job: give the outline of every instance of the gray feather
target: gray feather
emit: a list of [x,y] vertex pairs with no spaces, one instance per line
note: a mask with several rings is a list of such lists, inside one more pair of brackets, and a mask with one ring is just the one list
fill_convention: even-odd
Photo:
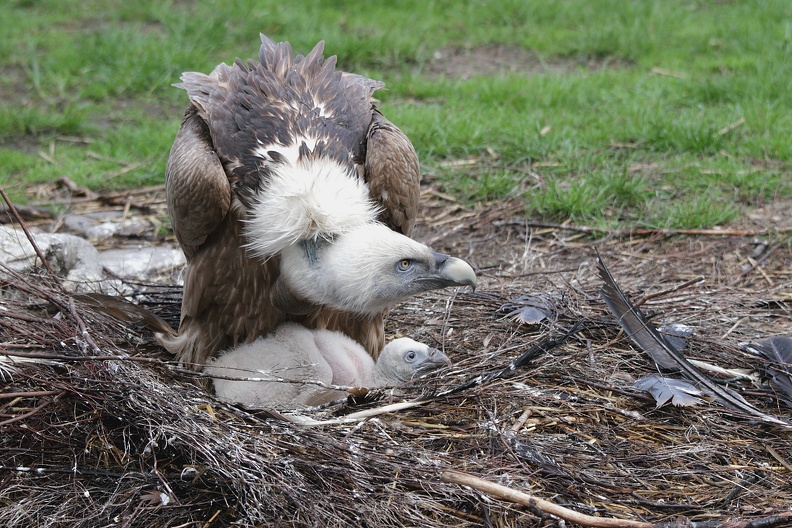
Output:
[[669,402],[676,406],[693,406],[703,403],[702,397],[707,394],[685,380],[674,379],[661,376],[657,374],[654,374],[635,381],[633,385],[637,388],[650,393],[656,401],[656,407],[658,408]]
[[627,334],[641,349],[645,351],[660,368],[671,371],[676,371],[680,369],[678,362],[674,356],[678,354],[673,345],[649,323],[645,316],[631,302],[620,289],[602,260],[598,257],[600,278],[606,283],[600,290],[601,296]]
[[557,316],[557,308],[555,303],[556,299],[548,295],[538,294],[539,295],[525,294],[515,299],[504,304],[497,310],[500,312],[507,312],[505,316],[511,318],[518,323],[534,325],[548,318]]

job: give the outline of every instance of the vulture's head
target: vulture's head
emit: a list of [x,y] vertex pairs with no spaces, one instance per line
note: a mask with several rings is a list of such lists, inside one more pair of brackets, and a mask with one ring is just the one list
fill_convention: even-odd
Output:
[[476,277],[473,269],[463,260],[432,251],[429,247],[392,230],[382,224],[370,223],[351,230],[332,240],[304,240],[285,249],[281,254],[281,279],[287,289],[298,298],[337,309],[362,314],[377,314],[418,293],[450,286],[476,286]]
[[394,385],[411,379],[415,377],[444,366],[452,364],[447,356],[440,350],[415,341],[409,338],[402,338],[391,341],[384,347],[377,361],[375,369],[375,385],[380,386]]
[[328,159],[319,159],[309,163],[293,162],[279,166],[250,209],[245,231],[249,249],[253,254],[266,259],[278,254],[280,261],[280,276],[273,292],[273,304],[290,313],[300,313],[300,308],[322,305],[343,311],[367,315],[377,314],[418,293],[451,286],[477,286],[474,270],[463,260],[435,252],[425,245],[391,229],[378,221],[379,208],[372,200],[367,186],[344,166]]

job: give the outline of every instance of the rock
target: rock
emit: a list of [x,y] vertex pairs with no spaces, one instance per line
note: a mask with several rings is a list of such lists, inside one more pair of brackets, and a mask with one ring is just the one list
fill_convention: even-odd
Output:
[[122,213],[117,211],[102,212],[81,214],[68,214],[64,216],[63,224],[67,230],[83,236],[92,241],[100,242],[115,236],[126,238],[137,238],[145,236],[153,230],[153,226],[148,222],[133,218],[123,219]]
[[120,237],[131,238],[141,238],[150,233],[153,229],[150,223],[139,222],[134,220],[129,220],[120,224],[115,234]]
[[171,277],[187,263],[182,251],[176,248],[160,246],[158,247],[142,247],[130,249],[111,249],[101,252],[101,263],[108,272],[114,276],[123,279],[151,281]]
[[118,211],[103,212],[82,214],[66,214],[63,218],[63,224],[66,229],[74,233],[88,238],[97,239],[106,238],[113,235],[117,229],[113,220],[118,220],[122,217],[122,213]]
[[80,233],[84,233],[96,223],[96,221],[84,215],[70,214],[66,214],[63,218],[63,224],[65,228],[73,232]]
[[[77,236],[61,234],[34,233],[33,238],[55,273],[62,279],[65,288],[72,291],[99,291],[103,277],[103,270],[98,251],[87,241]],[[38,267],[40,271],[43,267],[35,251],[22,230],[0,225],[0,264],[12,270],[22,273],[29,273]]]
[[89,240],[100,241],[107,239],[114,235],[118,229],[119,224],[111,222],[105,222],[98,224],[89,226],[84,232]]

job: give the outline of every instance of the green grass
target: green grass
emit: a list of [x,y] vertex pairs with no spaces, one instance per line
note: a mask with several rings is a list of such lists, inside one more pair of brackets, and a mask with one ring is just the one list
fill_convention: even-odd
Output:
[[[330,1],[282,2],[256,0],[171,2],[13,0],[0,5],[0,183],[21,200],[27,186],[65,176],[99,191],[162,183],[167,155],[186,103],[185,93],[172,87],[183,71],[210,71],[217,63],[256,57],[259,31],[290,43],[297,52],[306,53],[318,40],[325,39],[327,54],[338,54],[341,68],[384,80],[389,89],[378,94],[383,111],[412,138],[423,164],[425,177],[463,200],[523,200],[528,217],[602,226],[710,227],[737,219],[749,208],[777,199],[792,199],[792,140],[792,4],[786,1],[597,0],[465,2],[451,1]],[[434,52],[451,48],[509,46],[523,62],[487,75],[432,74]]]

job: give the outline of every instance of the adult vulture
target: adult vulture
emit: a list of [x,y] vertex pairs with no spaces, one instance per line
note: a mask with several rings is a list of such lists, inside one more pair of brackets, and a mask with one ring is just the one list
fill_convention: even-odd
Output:
[[211,74],[184,73],[177,87],[186,90],[191,102],[170,152],[166,170],[167,203],[175,235],[187,258],[180,326],[176,335],[160,335],[161,342],[179,361],[199,369],[218,352],[267,334],[285,320],[297,321],[306,327],[339,331],[356,340],[375,358],[384,345],[383,319],[389,308],[415,293],[446,287],[477,284],[473,269],[462,260],[440,254],[409,238],[415,221],[419,195],[419,168],[416,153],[408,138],[373,106],[372,94],[384,84],[364,77],[335,70],[335,56],[324,60],[322,41],[307,56],[293,55],[289,42],[276,43],[262,35],[259,60],[218,65]]

